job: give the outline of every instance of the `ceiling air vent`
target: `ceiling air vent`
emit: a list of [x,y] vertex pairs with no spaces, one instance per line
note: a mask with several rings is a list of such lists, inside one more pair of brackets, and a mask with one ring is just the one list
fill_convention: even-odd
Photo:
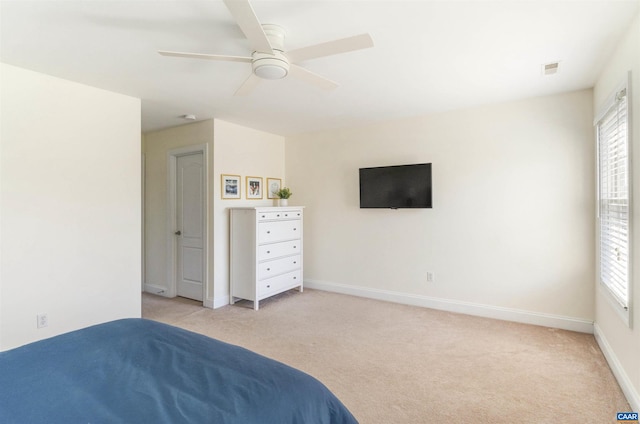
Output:
[[552,75],[557,73],[559,69],[559,62],[551,62],[553,63],[548,63],[543,65],[542,67],[542,71],[543,75]]

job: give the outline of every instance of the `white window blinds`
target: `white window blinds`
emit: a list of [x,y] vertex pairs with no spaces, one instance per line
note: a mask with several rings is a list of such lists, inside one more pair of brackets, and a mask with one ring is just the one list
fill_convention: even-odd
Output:
[[630,192],[629,188],[630,166],[629,157],[627,89],[617,92],[612,106],[597,123],[598,154],[599,170],[598,178],[599,188],[599,213],[600,241],[599,250],[600,280],[609,290],[615,299],[627,310],[629,303],[630,255]]

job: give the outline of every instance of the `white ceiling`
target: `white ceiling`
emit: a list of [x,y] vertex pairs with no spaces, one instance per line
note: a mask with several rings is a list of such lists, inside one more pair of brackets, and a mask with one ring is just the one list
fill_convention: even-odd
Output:
[[[0,4],[0,58],[3,62],[142,99],[142,127],[144,132],[182,124],[181,114],[195,114],[199,120],[217,118],[281,135],[360,125],[385,120],[582,89],[592,87],[602,67],[639,8],[640,0],[502,0],[447,1],[361,0],[252,0],[253,7],[261,23],[276,23],[287,30],[286,49],[293,49],[366,32],[371,33],[375,48],[306,61],[302,66],[341,84],[335,91],[326,92],[290,77],[275,81],[264,81],[248,96],[235,98],[234,93],[251,72],[251,64],[200,60],[159,56],[156,50],[166,50],[250,56],[248,43],[221,0],[102,0],[2,0]],[[553,76],[542,76],[542,64],[560,60],[560,72]]]

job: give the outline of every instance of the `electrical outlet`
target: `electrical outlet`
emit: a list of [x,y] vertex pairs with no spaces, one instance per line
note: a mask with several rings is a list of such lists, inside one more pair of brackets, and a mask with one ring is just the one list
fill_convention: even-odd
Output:
[[426,279],[428,283],[434,282],[434,276],[432,272],[427,272]]
[[38,314],[37,317],[37,328],[43,328],[48,326],[48,315],[46,314]]

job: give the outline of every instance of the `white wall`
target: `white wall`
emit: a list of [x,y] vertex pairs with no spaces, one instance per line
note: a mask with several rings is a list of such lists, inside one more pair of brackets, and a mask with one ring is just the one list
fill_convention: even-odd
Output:
[[[171,295],[167,265],[169,258],[167,236],[167,154],[169,150],[191,145],[204,144],[208,145],[209,189],[208,223],[209,227],[208,242],[209,250],[207,278],[204,305],[210,307],[219,307],[229,303],[229,290],[228,249],[229,243],[228,208],[236,206],[256,206],[273,205],[273,200],[246,200],[245,187],[245,176],[260,176],[266,184],[266,177],[284,178],[284,138],[216,119],[180,126],[160,131],[145,133],[144,138],[145,166],[145,225],[146,291]],[[221,200],[221,174],[242,175],[242,200]]]
[[[168,225],[168,151],[188,146],[207,145],[207,165],[210,179],[213,162],[213,119],[144,134],[145,176],[145,291],[171,296],[176,294],[172,290],[168,265],[171,258],[168,241],[171,234]],[[209,201],[207,219],[208,226],[207,243],[208,247],[207,268],[207,274],[205,286],[205,302],[213,300],[212,281],[213,269],[213,233],[211,200],[213,196],[213,184],[209,180],[208,187],[208,193]]]
[[[266,192],[262,200],[246,200],[246,176],[262,177],[265,185],[267,178],[281,178],[284,184],[285,154],[285,141],[284,137],[252,129],[220,120],[214,120],[214,172],[213,176],[214,200],[213,204],[215,241],[214,251],[215,272],[215,308],[229,303],[229,208],[234,207],[261,206],[274,206],[274,201],[266,198]],[[221,174],[242,175],[242,199],[221,199]]]
[[594,107],[597,112],[602,108],[607,98],[627,76],[628,71],[632,72],[630,105],[632,113],[631,123],[632,172],[633,219],[634,223],[632,241],[634,247],[632,264],[634,277],[631,282],[632,304],[632,324],[631,329],[625,324],[609,302],[598,283],[596,281],[596,332],[601,346],[605,352],[634,411],[640,411],[640,285],[637,280],[640,275],[640,73],[640,15],[638,15],[628,30],[626,35],[608,61],[594,88]]
[[[308,286],[450,310],[587,331],[591,331],[593,318],[594,170],[592,91],[584,91],[383,123],[361,128],[315,133],[286,138],[286,174],[296,203],[305,205],[305,280]],[[433,162],[433,209],[413,210],[359,210],[358,167]],[[426,283],[427,272],[434,272],[435,282]]]
[[[0,337],[2,350],[83,327],[120,318],[140,316],[140,247],[140,100],[7,65],[1,64],[1,198]],[[48,313],[49,327],[36,330],[36,314]]]

